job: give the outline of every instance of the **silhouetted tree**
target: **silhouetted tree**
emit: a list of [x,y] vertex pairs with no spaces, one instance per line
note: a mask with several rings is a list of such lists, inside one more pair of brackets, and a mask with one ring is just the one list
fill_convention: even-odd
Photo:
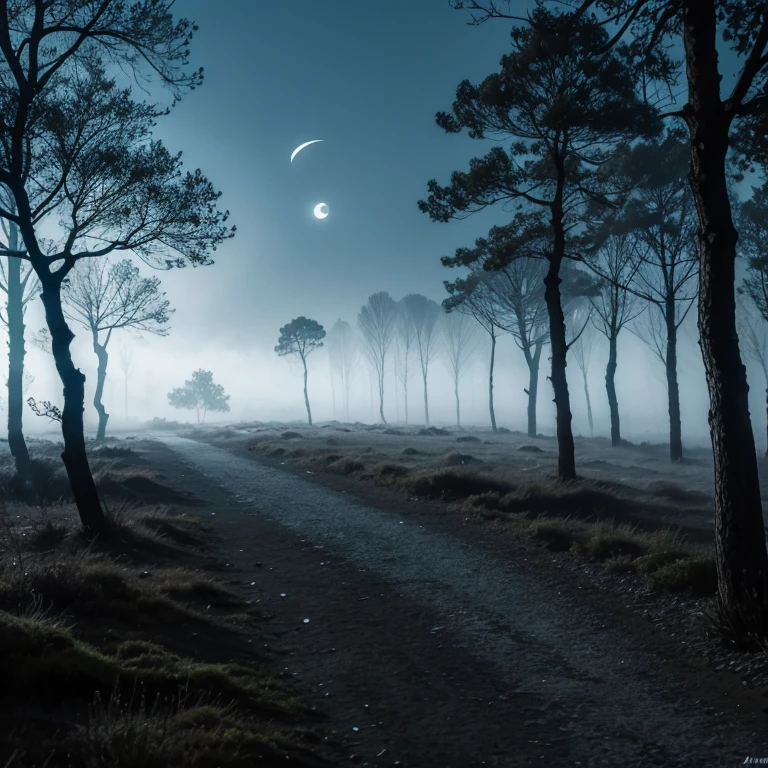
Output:
[[359,343],[351,326],[346,321],[338,319],[327,334],[327,346],[332,367],[339,375],[344,402],[344,417],[348,423],[350,419],[349,404],[350,387],[358,368],[360,356]]
[[695,301],[697,290],[698,257],[695,247],[695,223],[693,199],[685,173],[688,162],[688,150],[675,133],[669,133],[661,144],[641,144],[634,148],[626,166],[628,175],[634,179],[634,191],[624,210],[618,227],[633,238],[633,279],[630,284],[631,291],[652,305],[638,335],[649,345],[665,366],[669,407],[670,461],[682,460],[683,453],[677,359],[678,331]]
[[420,294],[409,294],[402,299],[406,315],[413,330],[415,352],[418,358],[420,370],[422,375],[424,402],[425,424],[430,425],[429,413],[428,382],[429,365],[438,353],[439,349],[440,320],[441,314],[440,305]]
[[307,384],[308,377],[307,360],[308,355],[316,349],[322,347],[326,333],[322,325],[311,319],[300,316],[281,328],[277,346],[273,349],[279,356],[298,355],[303,365],[304,383],[304,396],[308,420],[308,424],[312,426],[312,417],[308,395]]
[[[682,119],[688,128],[691,163],[689,177],[698,216],[699,289],[698,327],[710,398],[709,420],[715,463],[716,545],[718,576],[718,607],[724,622],[740,639],[754,638],[755,633],[765,633],[768,620],[768,565],[756,452],[749,411],[747,379],[739,348],[736,326],[735,264],[738,233],[734,225],[728,178],[728,160],[734,156],[743,169],[755,160],[765,165],[768,148],[768,101],[765,96],[768,79],[768,9],[762,0],[723,2],[716,0],[569,0],[582,15],[598,11],[612,31],[611,41],[594,52],[600,59],[611,45],[630,40],[631,56],[625,66],[643,72],[650,94],[659,83],[670,92],[684,73],[687,102],[667,111],[668,116]],[[720,62],[737,59],[742,65],[729,90],[725,87]],[[477,13],[478,22],[489,17],[487,3],[480,0],[460,0],[465,8],[470,4],[487,6]],[[489,15],[500,15],[499,7],[493,7]],[[503,0],[509,12],[513,6]]]
[[461,427],[461,413],[460,408],[459,385],[477,349],[477,342],[476,327],[466,314],[458,312],[443,313],[441,320],[446,364],[450,373],[454,389],[457,427]]
[[207,411],[216,412],[230,412],[229,402],[230,396],[226,394],[222,385],[214,383],[212,372],[199,369],[192,374],[192,378],[186,381],[183,387],[173,389],[168,395],[169,404],[176,409],[196,410],[197,423],[205,423]]
[[40,282],[53,354],[64,392],[62,416],[63,459],[82,524],[90,534],[107,532],[107,524],[86,455],[83,426],[84,376],[74,365],[69,347],[73,336],[62,311],[61,286],[79,258],[98,258],[117,251],[131,252],[166,266],[210,263],[209,254],[234,231],[225,225],[226,215],[217,209],[218,194],[200,171],[184,174],[180,156],[169,152],[151,135],[162,109],[155,103],[134,101],[129,87],[122,88],[106,72],[124,71],[145,82],[155,77],[177,98],[202,81],[201,71],[188,71],[189,44],[195,27],[186,20],[175,21],[172,15],[173,0],[132,3],[109,0],[97,3],[66,0],[32,1],[0,4],[0,135],[0,184],[13,198],[14,210],[0,206],[0,216],[18,225],[25,249],[1,253],[28,260]]
[[603,241],[595,259],[586,261],[600,277],[599,295],[590,299],[593,310],[592,321],[595,328],[608,339],[609,351],[605,378],[611,424],[611,442],[613,447],[621,446],[620,416],[615,384],[618,359],[618,338],[622,328],[637,318],[645,310],[637,296],[627,289],[633,282],[640,264],[633,255],[634,242],[628,235],[613,234]]
[[70,273],[64,284],[63,297],[65,315],[91,332],[93,349],[98,359],[97,379],[93,402],[98,415],[97,440],[104,441],[109,416],[102,401],[109,357],[108,346],[114,331],[130,330],[164,336],[168,333],[168,323],[173,312],[168,301],[160,290],[160,280],[156,277],[142,277],[138,268],[127,259],[111,264],[105,259],[89,259],[77,265]]
[[[15,462],[16,470],[22,478],[28,478],[31,467],[29,455],[23,431],[25,332],[24,319],[28,302],[39,293],[39,283],[28,263],[17,257],[7,256],[5,266],[0,259],[0,288],[6,295],[6,312],[0,316],[8,331],[8,356],[9,362],[7,386],[8,390],[8,445]],[[0,224],[5,241],[4,247],[12,252],[21,250],[18,226],[15,222],[0,218]],[[5,203],[9,210],[13,210],[12,199],[6,193]]]
[[376,373],[377,377],[379,400],[379,411],[382,422],[387,423],[384,414],[384,386],[387,355],[396,333],[398,311],[396,303],[387,292],[379,292],[370,296],[358,315],[358,326],[361,334],[364,351]]
[[444,280],[444,285],[450,296],[443,301],[443,308],[447,311],[458,311],[472,316],[489,335],[491,343],[489,366],[489,411],[492,430],[497,431],[494,403],[494,370],[497,338],[502,329],[499,320],[500,312],[496,295],[500,279],[499,274],[475,268],[466,278],[458,278],[452,282]]
[[[449,186],[442,187],[433,180],[429,182],[429,199],[418,204],[435,221],[447,221],[503,201],[515,201],[522,210],[514,217],[509,239],[524,244],[532,239],[549,241],[544,253],[549,266],[544,280],[552,358],[551,376],[557,413],[558,457],[558,478],[567,481],[576,478],[575,457],[566,369],[567,340],[560,288],[560,266],[568,254],[569,241],[589,209],[609,203],[611,178],[600,174],[600,167],[609,160],[619,144],[643,134],[652,135],[659,129],[654,110],[637,97],[637,77],[622,64],[629,52],[621,48],[607,51],[601,59],[592,54],[609,42],[609,34],[593,19],[575,14],[553,14],[539,5],[528,15],[528,23],[512,28],[512,53],[503,56],[500,73],[489,76],[479,87],[465,81],[459,86],[451,114],[438,113],[437,124],[448,132],[457,133],[466,129],[472,138],[483,139],[493,136],[510,142],[510,152],[495,147],[484,158],[471,161],[469,173],[453,172]],[[519,255],[520,247],[514,247],[505,255],[508,261]]]

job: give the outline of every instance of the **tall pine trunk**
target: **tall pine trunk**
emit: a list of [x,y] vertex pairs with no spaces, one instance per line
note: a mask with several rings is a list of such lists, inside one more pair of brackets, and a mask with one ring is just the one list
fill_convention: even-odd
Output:
[[714,456],[715,480],[715,523],[719,609],[741,633],[763,628],[768,601],[768,564],[755,445],[749,411],[746,370],[740,355],[735,317],[735,268],[737,233],[733,224],[725,170],[727,157],[730,120],[720,99],[720,75],[718,67],[716,3],[712,0],[682,0],[689,97],[685,115],[690,130],[691,162],[690,182],[699,218],[697,238],[700,261],[698,323],[700,342],[710,398],[709,422]]
[[611,332],[608,338],[609,342],[609,354],[605,377],[607,394],[609,405],[611,427],[611,443],[612,447],[620,447],[621,443],[620,424],[620,418],[615,385],[615,378],[617,367],[617,342],[618,332],[611,328]]
[[669,301],[666,312],[667,333],[666,356],[666,374],[668,393],[668,402],[670,441],[670,462],[676,462],[681,461],[683,457],[682,437],[679,388],[677,366],[677,331],[675,320],[674,301]]
[[494,406],[493,381],[495,359],[496,343],[496,335],[492,326],[491,335],[491,353],[489,371],[489,408],[492,431],[497,432],[497,427]]
[[41,280],[43,290],[41,296],[51,337],[53,357],[63,386],[64,404],[62,415],[62,433],[64,444],[62,457],[79,515],[86,532],[91,535],[104,534],[108,526],[98,495],[86,452],[83,420],[85,389],[85,376],[74,364],[70,349],[70,344],[74,336],[67,324],[63,313],[61,299],[61,281],[56,275],[45,275]]
[[572,430],[572,418],[566,372],[567,345],[565,319],[562,308],[560,286],[562,281],[559,274],[565,251],[565,233],[563,223],[562,196],[563,172],[560,168],[556,201],[552,206],[553,250],[549,260],[549,269],[544,280],[545,288],[545,300],[548,312],[551,350],[551,380],[553,388],[556,413],[558,452],[558,465],[557,476],[560,481],[576,480],[575,455],[575,448]]
[[[7,314],[9,341],[8,404],[8,437],[9,449],[14,459],[17,472],[23,478],[29,477],[30,469],[30,458],[23,432],[23,379],[25,350],[24,335],[25,331],[23,297],[24,288],[21,278],[21,259],[9,257],[7,261]],[[9,249],[19,250],[18,231],[15,223],[9,223]]]
[[308,380],[308,374],[306,362],[305,358],[302,357],[303,366],[304,370],[304,396],[308,419],[309,426],[312,426],[312,418],[309,400],[308,397],[308,390],[307,386]]
[[97,373],[97,380],[94,394],[93,403],[98,415],[97,441],[103,441],[105,438],[107,424],[109,416],[103,404],[103,393],[106,376],[108,357],[106,346],[99,343],[97,330],[93,330],[93,348],[98,360]]
[[424,399],[425,421],[425,425],[429,426],[430,423],[429,418],[428,393],[427,384],[427,375],[426,370],[423,370],[423,377]]

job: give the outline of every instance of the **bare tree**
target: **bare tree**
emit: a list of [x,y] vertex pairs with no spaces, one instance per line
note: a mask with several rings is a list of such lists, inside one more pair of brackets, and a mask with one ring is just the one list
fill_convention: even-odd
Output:
[[456,410],[456,421],[457,427],[461,427],[461,419],[459,389],[460,380],[465,374],[469,364],[477,349],[477,341],[476,326],[467,314],[459,312],[451,312],[442,315],[441,323],[445,354],[445,360],[453,382]]
[[[39,293],[40,284],[29,264],[17,257],[7,255],[6,259],[0,259],[0,288],[6,295],[6,313],[0,312],[0,318],[8,331],[9,364],[7,385],[8,393],[8,444],[18,472],[22,477],[28,477],[30,469],[30,458],[23,431],[25,330],[24,319],[29,301]],[[0,245],[9,252],[22,250],[17,222],[0,218],[0,225],[5,242]],[[10,212],[14,209],[13,201],[7,192],[1,200]]]
[[406,313],[413,328],[414,338],[414,348],[418,358],[423,384],[425,424],[429,426],[428,372],[430,364],[439,351],[438,341],[439,337],[441,312],[438,304],[420,294],[409,294],[402,299]]
[[104,441],[109,416],[103,403],[103,393],[109,357],[108,346],[114,331],[129,330],[163,336],[168,334],[168,323],[173,312],[168,301],[160,290],[160,281],[157,277],[148,278],[142,277],[138,268],[127,259],[111,264],[105,259],[87,259],[70,272],[63,291],[64,313],[71,320],[78,323],[91,333],[93,348],[98,360],[97,379],[93,402],[98,415],[97,441]]
[[398,303],[397,331],[395,340],[396,344],[396,371],[397,377],[403,387],[405,424],[409,424],[408,395],[408,383],[412,372],[409,365],[416,339],[416,328],[403,298]]
[[500,279],[499,273],[474,268],[467,278],[460,278],[452,282],[444,281],[444,286],[451,296],[443,301],[443,306],[446,311],[456,310],[471,315],[489,336],[491,344],[489,367],[489,410],[492,429],[495,433],[497,428],[494,405],[494,385],[493,381],[497,338],[501,329],[499,321],[499,309],[496,297],[497,291],[496,287]]
[[494,286],[499,309],[498,322],[500,327],[511,334],[523,354],[529,373],[528,387],[524,390],[527,396],[527,432],[529,437],[537,437],[537,400],[540,363],[542,351],[549,338],[549,320],[544,295],[544,278],[547,272],[546,262],[528,257],[517,258],[499,272],[500,279]]
[[635,193],[627,206],[621,224],[633,239],[634,276],[629,288],[634,294],[653,305],[645,318],[639,338],[648,343],[665,366],[669,405],[670,461],[682,460],[683,454],[677,357],[678,331],[697,297],[698,255],[695,242],[696,223],[693,199],[685,173],[688,166],[688,148],[671,132],[661,145],[642,144],[635,149],[633,174],[638,181]]
[[344,417],[348,423],[350,419],[349,402],[351,385],[358,370],[360,358],[360,350],[358,341],[352,328],[346,321],[339,319],[328,332],[326,342],[332,367],[338,374],[341,384],[341,389],[344,400]]
[[70,347],[73,335],[62,309],[62,283],[80,258],[98,258],[121,250],[165,266],[210,263],[210,253],[233,232],[217,205],[218,193],[200,171],[184,174],[180,154],[169,152],[152,134],[163,107],[135,100],[129,87],[122,88],[106,72],[122,69],[140,82],[157,78],[175,100],[202,82],[202,72],[188,70],[189,44],[195,28],[191,22],[173,19],[173,0],[159,0],[150,3],[47,1],[1,3],[0,8],[0,112],[2,119],[0,150],[0,185],[13,196],[13,210],[0,206],[0,217],[18,224],[25,250],[2,252],[29,261],[40,283],[53,354],[64,392],[62,416],[63,460],[82,523],[89,534],[107,533],[108,527],[86,454],[83,420],[85,377],[73,362]]
[[387,355],[396,333],[398,312],[397,305],[387,292],[379,292],[370,296],[366,304],[362,308],[358,316],[358,325],[362,339],[364,351],[375,371],[377,376],[379,400],[379,414],[383,423],[387,423],[384,414],[384,386]]
[[609,346],[609,352],[605,378],[611,423],[611,440],[613,448],[621,445],[620,418],[615,382],[617,366],[618,336],[623,327],[637,318],[646,309],[635,295],[628,290],[636,275],[639,265],[633,257],[633,241],[628,235],[613,234],[606,239],[599,250],[596,259],[586,262],[601,279],[599,286],[599,295],[590,299],[593,310],[592,322],[595,328],[607,338]]

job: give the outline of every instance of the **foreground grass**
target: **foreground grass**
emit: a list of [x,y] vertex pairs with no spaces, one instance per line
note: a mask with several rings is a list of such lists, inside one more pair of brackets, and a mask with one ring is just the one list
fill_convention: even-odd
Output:
[[[274,459],[358,479],[406,493],[412,497],[444,504],[446,508],[502,528],[510,534],[555,552],[573,552],[588,562],[601,564],[611,574],[635,574],[652,592],[679,593],[707,596],[716,592],[716,570],[714,558],[707,547],[689,543],[683,535],[667,527],[643,527],[625,520],[643,503],[627,497],[608,484],[585,480],[565,484],[521,482],[483,469],[479,460],[462,451],[449,451],[434,458],[431,466],[410,466],[405,462],[421,458],[421,452],[410,444],[401,451],[402,462],[383,461],[370,449],[346,451],[338,447],[319,448],[301,440],[301,433],[286,431],[281,434],[279,442],[263,437],[251,438],[245,449]],[[198,437],[225,444],[236,436],[232,429],[223,429],[211,434],[201,432]],[[682,491],[670,485],[663,494],[675,502]]]
[[[314,716],[277,676],[271,663],[252,654],[247,638],[260,630],[262,619],[240,596],[209,576],[200,548],[208,536],[200,524],[186,514],[162,507],[136,506],[127,496],[110,501],[113,536],[106,542],[84,540],[71,503],[51,501],[58,469],[53,460],[39,449],[35,459],[49,483],[35,491],[46,504],[34,506],[18,500],[11,476],[0,466],[0,471],[0,611],[0,764],[3,768],[66,767],[158,768],[168,766],[240,768],[256,765],[321,765],[316,735],[305,726]],[[112,446],[93,460],[102,477],[112,477],[116,489],[135,474],[150,479],[137,453],[123,446]]]

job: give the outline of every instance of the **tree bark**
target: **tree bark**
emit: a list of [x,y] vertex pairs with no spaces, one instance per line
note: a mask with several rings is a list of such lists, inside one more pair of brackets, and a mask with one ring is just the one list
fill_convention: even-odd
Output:
[[714,456],[715,482],[715,523],[719,609],[741,633],[764,630],[765,613],[768,606],[768,563],[755,446],[749,410],[746,369],[742,362],[736,329],[734,284],[737,235],[733,222],[725,172],[730,122],[720,98],[720,75],[718,67],[716,3],[712,0],[682,0],[689,100],[685,110],[690,133],[691,159],[690,182],[700,222],[697,237],[700,262],[698,322],[700,342],[710,398],[709,422]]
[[563,481],[576,480],[575,455],[575,448],[572,430],[572,418],[566,372],[567,343],[564,313],[562,309],[559,272],[565,251],[565,235],[561,201],[564,172],[559,169],[558,190],[552,209],[553,249],[549,261],[549,269],[544,279],[545,289],[545,300],[548,312],[551,349],[551,381],[553,386],[556,415],[558,450],[558,480]]
[[621,447],[620,418],[615,385],[615,376],[617,368],[617,341],[618,333],[612,331],[608,338],[609,342],[609,355],[605,378],[607,395],[609,404],[611,427],[611,443],[612,447]]
[[106,533],[108,527],[88,461],[85,445],[83,418],[85,389],[85,376],[74,364],[69,347],[74,336],[67,324],[63,313],[61,301],[61,281],[57,276],[48,275],[41,278],[43,290],[41,296],[51,337],[53,357],[63,386],[64,404],[62,415],[62,434],[64,442],[63,460],[80,518],[87,533],[93,535]]
[[497,427],[494,407],[493,384],[494,367],[495,361],[496,337],[495,333],[492,329],[491,334],[491,352],[489,372],[489,407],[491,424],[493,433],[497,431]]
[[[24,287],[21,280],[21,259],[8,257],[7,261],[8,273],[7,314],[9,341],[8,404],[8,437],[9,449],[15,461],[16,470],[22,478],[28,477],[30,470],[30,458],[23,432],[23,383],[25,348],[24,335],[25,331],[23,297]],[[18,231],[14,223],[9,223],[9,246],[11,250],[18,250]]]
[[765,457],[768,458],[768,386],[766,389],[766,439],[767,437]]
[[107,423],[110,415],[107,413],[102,401],[108,361],[108,356],[106,345],[99,344],[98,335],[98,331],[92,329],[93,339],[93,348],[98,360],[96,388],[94,394],[93,404],[98,414],[97,441],[103,441],[105,437]]
[[305,402],[308,418],[308,422],[309,426],[312,426],[312,418],[309,400],[308,395],[307,385],[308,375],[306,361],[304,357],[302,357],[303,366],[304,370],[304,396]]
[[424,399],[425,421],[425,425],[429,426],[430,423],[429,418],[428,395],[427,382],[427,374],[423,373]]
[[670,438],[670,461],[674,463],[682,460],[683,454],[681,422],[679,389],[677,369],[677,328],[675,323],[674,300],[672,299],[668,304],[666,311],[667,323],[666,372],[668,391],[668,403]]

